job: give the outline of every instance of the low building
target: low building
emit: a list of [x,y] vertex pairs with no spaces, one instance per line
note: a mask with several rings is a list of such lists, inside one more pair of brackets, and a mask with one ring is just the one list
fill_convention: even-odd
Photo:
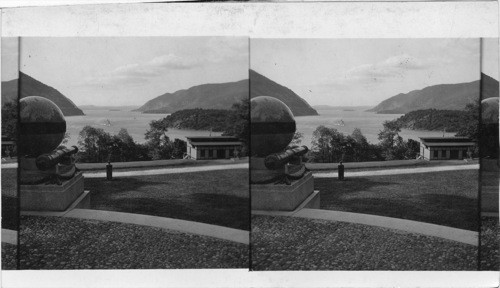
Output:
[[474,148],[475,144],[470,138],[460,137],[420,137],[420,155],[426,160],[461,160],[470,157]]
[[194,137],[186,137],[187,141],[187,156],[192,159],[198,160],[213,159],[228,159],[234,157],[239,154],[243,146],[243,144],[238,138],[229,136],[198,136]]
[[15,142],[10,138],[6,136],[2,136],[1,145],[1,156],[4,157],[8,157],[15,156],[14,153],[15,147]]

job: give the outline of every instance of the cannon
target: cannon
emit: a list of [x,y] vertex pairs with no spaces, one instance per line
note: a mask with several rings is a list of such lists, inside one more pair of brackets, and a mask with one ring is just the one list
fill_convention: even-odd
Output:
[[87,208],[90,202],[88,191],[84,191],[84,184],[83,173],[76,168],[73,156],[78,152],[78,148],[74,146],[67,148],[59,146],[64,138],[66,130],[66,123],[63,113],[55,103],[43,97],[37,96],[28,96],[19,100],[20,111],[19,140],[19,179],[21,200],[20,209],[26,211],[64,211],[73,205],[73,207]]
[[264,165],[269,169],[278,169],[284,166],[288,163],[294,158],[302,156],[308,152],[309,150],[307,146],[303,146],[299,147],[288,149],[283,152],[279,153],[275,153],[267,156],[264,160]]
[[76,174],[76,168],[73,162],[72,156],[78,152],[77,147],[65,148],[60,148],[59,146],[63,139],[66,131],[66,123],[63,113],[57,105],[48,99],[38,96],[30,96],[22,98],[19,102],[20,106],[20,125],[19,142],[20,162],[20,184],[54,183],[61,185],[61,180],[71,179]]
[[280,184],[284,183],[290,186],[291,180],[296,180],[301,178],[306,172],[305,166],[300,163],[297,165],[290,163],[308,152],[308,148],[304,146],[291,148],[287,148],[293,138],[296,128],[296,123],[292,112],[288,106],[277,98],[266,96],[260,96],[251,99],[251,149],[250,168],[251,183],[259,184],[270,183]]
[[43,171],[46,171],[54,167],[59,164],[71,165],[71,160],[70,156],[75,154],[78,152],[78,148],[75,145],[70,148],[62,148],[54,150],[50,153],[42,154],[36,158],[36,164],[37,168]]
[[251,187],[251,210],[294,211],[299,207],[314,208],[319,208],[319,192],[314,190],[314,180],[312,174],[302,162],[302,157],[310,150],[305,146],[299,146],[289,147],[296,130],[296,123],[292,112],[286,104],[275,97],[267,96],[259,96],[251,99],[251,119],[250,123],[251,133],[250,181]]

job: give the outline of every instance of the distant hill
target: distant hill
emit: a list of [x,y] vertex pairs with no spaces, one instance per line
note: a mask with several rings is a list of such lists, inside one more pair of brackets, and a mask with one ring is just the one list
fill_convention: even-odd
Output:
[[231,109],[232,105],[248,97],[248,79],[235,82],[211,84],[205,84],[192,87],[188,89],[180,90],[173,93],[166,93],[146,102],[143,106],[133,111],[139,111],[145,113],[172,113],[180,110],[197,108],[210,109]]
[[318,113],[304,100],[288,88],[278,84],[250,69],[250,80],[247,79],[235,82],[212,84],[205,84],[192,87],[188,89],[180,90],[173,93],[165,93],[147,102],[142,106],[134,111],[146,113],[173,113],[180,110],[200,108],[205,109],[231,109],[232,105],[242,99],[248,98],[250,81],[250,93],[251,98],[259,96],[271,96],[279,99],[289,106],[295,116],[318,115]]
[[498,95],[498,81],[484,74],[481,74],[481,80],[466,83],[450,84],[445,84],[430,86],[420,90],[415,90],[405,94],[402,93],[387,99],[368,111],[376,112],[380,114],[404,114],[411,111],[429,109],[452,110],[463,110],[468,103],[479,100],[480,81],[483,81],[484,93],[490,95]]
[[303,99],[290,89],[277,83],[262,75],[253,70],[250,70],[250,94],[251,98],[259,96],[271,96],[276,98],[284,102],[291,110],[294,116],[311,116],[318,115],[318,112],[314,109]]
[[469,113],[463,110],[448,110],[427,109],[421,110],[412,111],[394,120],[390,121],[398,127],[413,130],[429,130],[433,131],[438,130],[440,131],[445,130],[448,132],[457,132],[462,128],[467,126],[468,122],[472,121],[469,116]]
[[20,90],[19,97],[22,98],[29,96],[40,96],[48,99],[54,102],[62,111],[65,116],[71,116],[84,115],[83,111],[76,106],[73,102],[57,90],[21,72],[19,74],[19,79],[15,79],[8,81],[2,83],[2,105],[7,102],[17,99],[18,81],[20,81]]
[[339,110],[350,111],[354,111],[362,109],[363,110],[369,109],[373,106],[340,106],[322,105],[313,105],[312,108],[314,108],[316,110]]
[[99,110],[118,111],[130,111],[139,108],[138,106],[132,106],[128,105],[122,106],[106,106],[88,105],[79,105],[78,107],[83,110]]
[[482,96],[481,94],[482,99],[485,99],[495,97],[499,97],[499,82],[493,78],[485,74],[481,73],[481,84]]
[[[161,120],[166,127],[178,129],[201,130],[210,130],[216,132],[220,132],[225,131],[231,118],[231,111],[224,110],[195,108],[197,109],[186,109],[177,111],[167,116]],[[234,123],[229,123],[229,125],[234,125]]]
[[13,79],[13,80],[1,82],[1,90],[2,88],[1,95],[1,103],[2,107],[5,103],[9,102],[14,101],[17,99],[18,84],[18,79]]

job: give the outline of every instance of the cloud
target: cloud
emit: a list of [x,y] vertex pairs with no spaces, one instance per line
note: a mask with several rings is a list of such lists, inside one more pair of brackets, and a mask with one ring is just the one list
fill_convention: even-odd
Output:
[[393,80],[401,79],[405,78],[408,72],[414,70],[423,70],[434,66],[433,62],[429,58],[425,61],[422,60],[407,54],[396,55],[379,62],[371,64],[365,64],[354,67],[345,72],[341,77],[331,78],[326,80],[324,84],[338,88],[346,88],[353,85],[362,85],[368,87],[381,83]]
[[159,77],[173,71],[187,70],[201,67],[213,64],[226,63],[233,63],[243,60],[248,61],[248,41],[246,38],[222,37],[212,37],[202,43],[198,48],[199,53],[191,53],[188,55],[182,55],[182,51],[178,53],[171,53],[158,56],[151,59],[145,62],[129,64],[118,67],[110,71],[89,77],[82,82],[80,86],[95,86],[104,88],[107,87],[112,88],[113,85],[125,85],[132,86],[149,82],[152,78]]
[[203,61],[195,57],[181,57],[172,53],[156,57],[146,62],[123,65],[118,67],[111,71],[97,75],[89,77],[82,82],[80,86],[98,86],[102,87],[116,85],[134,85],[147,83],[152,78],[161,76],[170,71],[177,70],[186,70],[195,68],[204,65]]
[[243,37],[239,38],[229,37],[211,37],[207,42],[206,46],[207,56],[207,60],[213,63],[217,63],[227,61],[248,61],[249,46],[248,39]]
[[2,56],[12,56],[12,55],[17,57],[19,53],[19,38],[15,37],[2,37],[1,46],[1,52]]
[[430,65],[418,59],[407,54],[403,54],[397,56],[391,57],[383,61],[373,64],[367,64],[358,66],[351,69],[347,71],[346,76],[350,78],[357,78],[361,79],[368,78],[391,78],[400,77],[409,70],[419,70],[428,68]]

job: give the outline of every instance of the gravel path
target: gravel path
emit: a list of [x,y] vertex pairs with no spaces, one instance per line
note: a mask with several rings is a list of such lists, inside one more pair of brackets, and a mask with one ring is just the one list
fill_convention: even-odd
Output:
[[500,230],[499,223],[497,218],[492,218],[482,217],[480,238],[481,242],[480,253],[480,270],[491,271],[500,271],[500,256],[499,252],[500,238]]
[[259,270],[477,270],[477,247],[437,238],[382,228],[356,224],[286,217],[252,216],[252,270]]
[[20,249],[20,269],[149,269],[202,268],[248,268],[248,246],[218,239],[149,227],[109,222],[52,217],[22,216],[21,220]]
[[6,243],[2,243],[2,251],[1,249],[2,255],[2,260],[1,269],[4,270],[15,270],[17,267],[17,261],[16,257],[17,253],[17,246],[15,245],[10,244]]

